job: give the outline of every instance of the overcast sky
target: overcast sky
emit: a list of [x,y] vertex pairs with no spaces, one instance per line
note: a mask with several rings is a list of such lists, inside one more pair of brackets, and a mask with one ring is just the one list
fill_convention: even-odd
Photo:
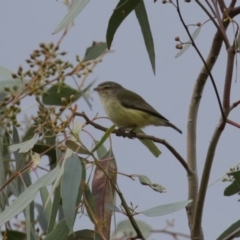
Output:
[[[202,67],[202,63],[192,47],[180,58],[174,59],[177,52],[174,39],[178,34],[183,42],[189,40],[180,22],[176,11],[172,5],[168,4],[163,5],[160,0],[155,3],[151,1],[145,1],[155,44],[156,62],[156,76],[153,74],[139,26],[134,13],[125,20],[118,30],[113,41],[112,48],[114,52],[105,56],[103,61],[95,68],[93,73],[88,79],[88,83],[97,78],[96,84],[105,81],[115,81],[132,90],[136,91],[164,116],[183,131],[182,135],[170,128],[147,127],[144,131],[157,137],[165,139],[174,146],[185,159],[186,155],[186,134],[188,109],[191,96],[196,77]],[[139,211],[159,205],[179,201],[186,200],[188,195],[187,174],[174,157],[164,146],[158,145],[162,152],[160,157],[156,158],[137,140],[131,140],[112,136],[113,148],[119,171],[128,174],[142,174],[148,176],[153,182],[158,183],[166,187],[167,193],[161,194],[139,184],[137,180],[133,181],[122,176],[118,176],[118,183],[127,201],[139,206]],[[51,34],[65,15],[67,10],[61,1],[48,0],[28,1],[9,0],[1,1],[0,16],[0,65],[16,72],[19,65],[26,66],[25,61],[33,50],[37,48],[40,42],[57,42],[63,32],[53,35]],[[93,41],[105,41],[105,37],[108,21],[118,1],[91,1],[76,19],[74,27],[68,33],[61,45],[61,49],[68,52],[67,58],[74,62],[76,54],[83,56],[87,47],[91,45]],[[203,229],[206,239],[214,239],[231,224],[239,219],[239,196],[223,197],[223,192],[227,184],[220,181],[208,188],[203,218]],[[210,80],[206,85],[199,111],[197,138],[197,149],[198,171],[200,177],[209,142],[220,115],[218,104]],[[215,181],[239,161],[239,152],[240,132],[237,128],[227,125],[218,145],[211,175],[210,183]],[[188,224],[185,209],[175,213],[161,217],[149,218],[142,216],[136,217],[145,221],[155,229],[163,229],[166,225],[166,221],[175,219],[175,226],[172,230],[189,233]],[[205,14],[193,3],[181,3],[183,15],[187,24],[193,24],[207,20]],[[203,55],[207,55],[215,30],[210,22],[202,28],[200,35],[196,41]],[[221,98],[225,73],[226,55],[224,46],[219,60],[214,68],[213,73]],[[91,111],[82,98],[79,102],[78,111],[85,111],[90,118],[97,113],[101,116],[106,116],[97,95],[93,91],[92,96],[93,107]],[[77,220],[75,229],[93,228],[86,216]],[[239,82],[233,82],[232,101],[239,100]],[[236,108],[230,115],[230,119],[239,122],[240,116],[240,108]],[[100,139],[104,132],[89,128],[96,139]],[[117,222],[126,218],[120,214],[116,214]],[[107,127],[111,126],[110,121],[100,121]],[[34,112],[38,105],[34,105],[27,111]],[[150,239],[159,239],[159,235],[152,235]],[[27,107],[29,103],[25,102],[23,108]],[[164,236],[165,240],[173,238]],[[230,26],[229,33],[233,30]],[[195,30],[192,26],[191,31]]]

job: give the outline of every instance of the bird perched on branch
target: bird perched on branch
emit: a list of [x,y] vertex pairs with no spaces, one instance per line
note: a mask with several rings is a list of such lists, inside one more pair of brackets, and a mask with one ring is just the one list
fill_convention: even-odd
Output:
[[183,132],[164,117],[159,113],[140,96],[136,93],[125,88],[119,84],[115,82],[108,81],[100,84],[94,90],[98,92],[100,98],[105,111],[111,121],[121,129],[131,129],[142,128],[149,125],[171,127],[180,133]]

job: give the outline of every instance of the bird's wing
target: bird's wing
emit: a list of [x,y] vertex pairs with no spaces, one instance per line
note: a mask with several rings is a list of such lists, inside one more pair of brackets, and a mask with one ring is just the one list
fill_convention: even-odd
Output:
[[146,112],[153,115],[165,120],[168,121],[168,120],[159,113],[142,98],[142,97],[135,93],[129,90],[125,89],[124,90],[124,91],[121,90],[116,93],[117,95],[117,97],[120,101],[122,106],[127,107],[125,108],[135,109],[141,111]]

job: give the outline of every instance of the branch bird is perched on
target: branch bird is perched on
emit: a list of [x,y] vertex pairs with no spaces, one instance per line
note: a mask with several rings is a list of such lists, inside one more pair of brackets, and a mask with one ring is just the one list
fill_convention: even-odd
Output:
[[180,133],[183,132],[175,126],[159,113],[140,96],[134,92],[126,89],[116,82],[112,82],[108,81],[100,84],[94,90],[98,92],[100,98],[106,113],[111,121],[120,128],[125,129],[129,129],[142,128],[149,125],[160,126],[164,126],[171,127]]

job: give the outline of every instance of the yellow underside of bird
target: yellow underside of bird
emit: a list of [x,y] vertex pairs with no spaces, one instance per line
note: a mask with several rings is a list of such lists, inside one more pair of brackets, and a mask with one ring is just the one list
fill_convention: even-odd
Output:
[[105,110],[109,118],[113,123],[119,127],[126,128],[142,128],[149,125],[162,126],[166,126],[166,123],[167,124],[165,119],[160,119],[160,118],[150,114],[150,113],[142,111],[124,107],[117,101],[111,101],[109,98],[108,101],[102,101]]

